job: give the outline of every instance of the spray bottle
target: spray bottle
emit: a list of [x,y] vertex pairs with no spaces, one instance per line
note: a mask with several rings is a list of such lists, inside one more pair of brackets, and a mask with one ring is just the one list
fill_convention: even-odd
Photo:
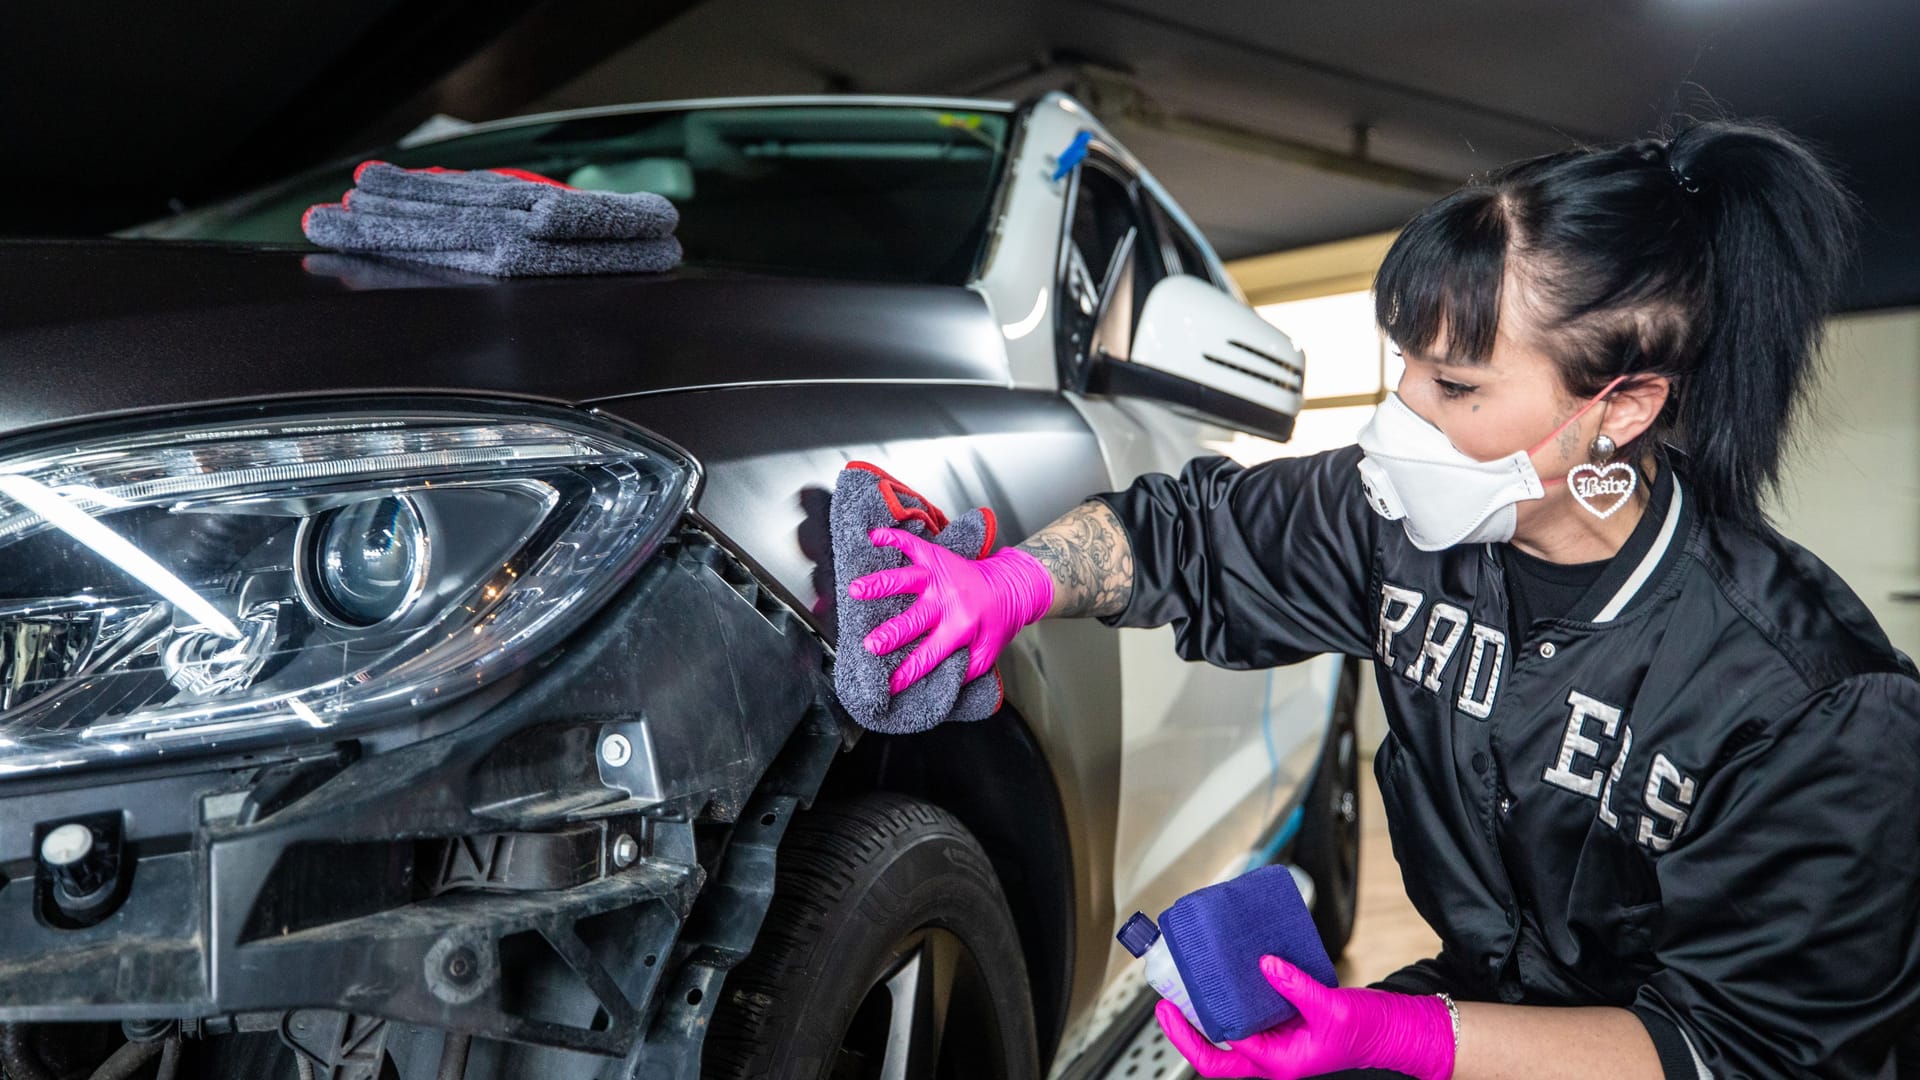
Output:
[[[1144,958],[1146,980],[1163,998],[1174,1003],[1197,1031],[1204,1031],[1166,942],[1154,921],[1144,913],[1136,912],[1123,925],[1117,935],[1121,944],[1136,958]],[[1215,1042],[1221,1049],[1231,1049],[1224,1043]]]

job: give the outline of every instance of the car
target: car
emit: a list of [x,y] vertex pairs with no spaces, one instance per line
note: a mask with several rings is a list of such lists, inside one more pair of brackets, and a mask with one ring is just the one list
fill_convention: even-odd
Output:
[[[1285,862],[1337,954],[1353,929],[1357,669],[1333,656],[1269,672],[1180,661],[1167,631],[1052,619],[1002,655],[998,716],[914,735],[863,732],[831,689],[837,642],[828,497],[852,460],[875,464],[954,513],[987,505],[1013,544],[1090,495],[1219,452],[1282,452],[1301,404],[1304,356],[1252,310],[1162,186],[1072,97],[1019,103],[877,96],[671,101],[455,126],[99,241],[0,242],[0,1051],[12,1076],[154,1060],[161,1076],[399,1078],[1101,1076],[1152,1031],[1140,965],[1114,941],[1130,915],[1257,866]],[[686,264],[663,274],[497,280],[400,261],[322,252],[303,243],[306,206],[338,199],[357,162],[521,168],[594,190],[660,192],[677,202]]]

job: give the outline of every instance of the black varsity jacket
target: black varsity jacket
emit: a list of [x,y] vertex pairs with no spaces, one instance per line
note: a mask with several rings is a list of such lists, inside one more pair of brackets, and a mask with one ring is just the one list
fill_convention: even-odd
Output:
[[1630,1007],[1645,1023],[1670,1077],[1876,1077],[1888,1071],[1892,1042],[1915,1018],[1920,982],[1920,679],[1855,596],[1826,565],[1784,538],[1715,524],[1688,504],[1685,479],[1662,467],[1643,521],[1573,615],[1511,630],[1501,562],[1488,544],[1423,553],[1364,502],[1356,448],[1243,468],[1221,457],[1194,460],[1178,476],[1146,475],[1124,491],[1100,495],[1130,536],[1136,569],[1130,605],[1109,624],[1173,627],[1180,655],[1231,668],[1272,667],[1328,652],[1373,658],[1390,730],[1375,760],[1393,845],[1411,901],[1445,943],[1437,963],[1459,996],[1496,1002]]

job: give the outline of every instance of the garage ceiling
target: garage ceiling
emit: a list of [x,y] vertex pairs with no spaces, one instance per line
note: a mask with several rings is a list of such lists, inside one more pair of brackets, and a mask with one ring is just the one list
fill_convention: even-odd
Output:
[[1446,184],[1522,155],[1651,133],[1672,113],[1769,116],[1828,147],[1866,203],[1869,216],[1856,308],[1920,302],[1920,144],[1912,125],[1920,110],[1920,11],[1911,0],[1627,0],[1580,4],[1520,0],[1339,2],[1103,0],[928,2],[924,0],[685,0],[661,5],[572,0],[543,3],[288,2],[278,5],[126,5],[118,20],[86,5],[9,5],[0,16],[0,132],[21,154],[0,213],[0,231],[93,231],[162,212],[169,198],[190,202],[400,133],[435,111],[470,119],[610,102],[730,94],[842,91],[960,94],[1016,98],[1056,87],[1080,92],[1172,191],[1229,258],[1395,227]]

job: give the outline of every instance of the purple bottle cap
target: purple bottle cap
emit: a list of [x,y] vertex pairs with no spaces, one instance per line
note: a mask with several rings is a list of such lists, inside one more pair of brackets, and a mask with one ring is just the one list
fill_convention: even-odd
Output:
[[1117,935],[1119,942],[1136,958],[1143,957],[1159,939],[1161,934],[1153,920],[1143,913],[1137,912],[1122,925]]

